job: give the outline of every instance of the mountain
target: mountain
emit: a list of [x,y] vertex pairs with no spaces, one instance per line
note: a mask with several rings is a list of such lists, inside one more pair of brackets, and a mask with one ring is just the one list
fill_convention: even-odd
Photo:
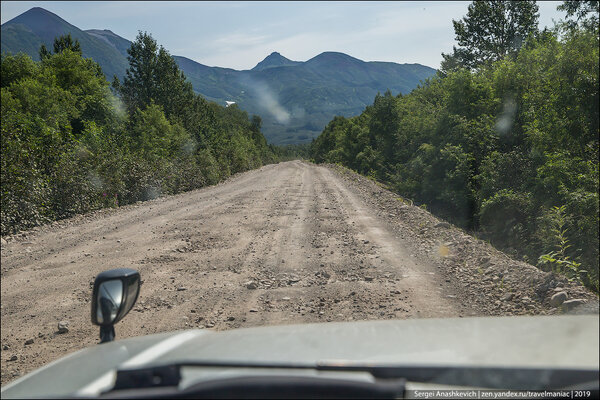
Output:
[[378,92],[407,93],[417,86],[419,82],[433,75],[436,70],[419,64],[400,64],[388,62],[366,62],[342,53],[324,52],[305,62],[277,66],[272,64],[289,60],[277,53],[270,55],[251,70],[243,71],[208,67],[180,57],[174,57],[196,90],[213,101],[235,101],[243,110],[260,115],[263,119],[263,132],[270,143],[283,144],[307,142],[318,136],[325,126],[335,115],[352,116],[360,114],[368,104],[372,104],[374,98]]
[[252,70],[255,71],[259,71],[264,70],[269,68],[285,66],[291,66],[301,64],[301,62],[293,61],[288,59],[284,57],[278,52],[273,52],[262,61],[257,64]]
[[130,41],[119,36],[109,30],[104,30],[93,29],[89,30],[83,31],[107,43],[125,57],[128,57],[127,51],[131,45]]
[[41,45],[45,44],[48,49],[52,51],[55,37],[70,33],[73,38],[78,40],[81,46],[82,56],[92,58],[99,63],[108,79],[112,80],[113,75],[123,76],[128,65],[126,58],[112,45],[98,37],[89,34],[70,24],[58,16],[40,7],[35,7],[1,25],[1,51],[14,53],[23,52],[29,55],[35,60],[39,60],[38,52]]
[[[192,84],[195,91],[211,101],[224,105],[226,101],[232,101],[250,114],[261,115],[263,122],[263,133],[269,142],[275,144],[305,143],[319,135],[327,123],[336,115],[351,116],[360,114],[373,100],[377,93],[389,90],[394,94],[411,92],[421,81],[435,74],[435,69],[418,64],[400,64],[389,62],[366,62],[340,52],[324,52],[304,62],[290,60],[277,52],[273,52],[251,69],[242,71],[226,68],[206,66],[183,56],[172,56]],[[108,30],[95,29],[83,31],[65,21],[56,15],[41,8],[33,8],[2,25],[1,50],[15,53],[22,51],[37,60],[39,47],[43,42],[51,50],[54,37],[69,33],[80,42],[84,57],[90,57],[99,63],[108,79],[112,80],[113,73],[122,78],[128,65],[127,52],[131,42]]]

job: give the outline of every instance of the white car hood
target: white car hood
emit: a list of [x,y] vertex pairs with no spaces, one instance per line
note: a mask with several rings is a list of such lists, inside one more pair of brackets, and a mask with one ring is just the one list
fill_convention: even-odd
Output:
[[212,360],[217,361],[291,363],[315,363],[323,361],[343,360],[353,362],[405,365],[522,367],[599,369],[599,324],[597,315],[570,315],[566,316],[451,318],[326,323],[249,328],[218,332],[205,330],[187,330],[119,340],[81,350],[56,361],[9,384],[2,388],[2,398],[63,396],[72,395],[94,396],[113,385],[117,368],[137,368],[154,364],[166,364],[184,360]]

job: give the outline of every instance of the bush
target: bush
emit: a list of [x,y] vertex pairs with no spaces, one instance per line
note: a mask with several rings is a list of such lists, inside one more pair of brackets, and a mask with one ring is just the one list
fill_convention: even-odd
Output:
[[[128,88],[125,102],[140,96],[134,91],[148,89],[157,96],[140,103],[141,108],[124,105],[109,92],[108,85],[98,65],[91,60],[82,58],[80,52],[66,48],[36,63],[24,55],[3,55],[1,67],[2,97],[1,109],[2,153],[0,222],[2,235],[13,233],[45,222],[104,207],[113,207],[214,184],[233,173],[257,167],[276,158],[260,131],[260,117],[249,119],[247,114],[236,107],[225,108],[195,95],[178,69],[170,69],[169,82],[149,82]],[[173,66],[169,54],[162,48],[158,55],[162,64]],[[153,41],[146,36],[144,43],[137,43],[138,48]],[[155,78],[159,81],[164,74],[158,73]],[[130,114],[124,113],[123,108],[130,110]],[[146,84],[160,86],[149,88]]]

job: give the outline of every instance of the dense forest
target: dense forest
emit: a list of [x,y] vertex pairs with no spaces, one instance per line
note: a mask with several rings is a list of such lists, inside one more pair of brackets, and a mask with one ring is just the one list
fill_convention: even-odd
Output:
[[122,83],[117,79],[110,85],[96,62],[82,57],[80,45],[68,35],[56,39],[52,51],[43,46],[40,50],[40,62],[35,62],[25,54],[3,54],[1,60],[1,234],[5,235],[43,223],[106,207],[115,207],[213,184],[235,173],[257,167],[275,160],[274,148],[268,145],[261,132],[261,119],[257,116],[250,117],[234,105],[226,108],[207,101],[193,92],[192,87],[167,51],[148,34],[140,33],[128,52],[129,67]]
[[476,1],[469,6],[467,15],[461,21],[453,21],[458,45],[452,54],[445,54],[440,72],[406,96],[378,95],[362,114],[351,118],[335,117],[311,146],[311,156],[317,162],[338,163],[383,182],[400,195],[490,242],[497,247],[544,269],[564,274],[570,279],[579,281],[598,292],[598,230],[599,66],[598,1],[565,2],[559,8],[568,15],[551,30],[537,30],[537,4],[533,1]]

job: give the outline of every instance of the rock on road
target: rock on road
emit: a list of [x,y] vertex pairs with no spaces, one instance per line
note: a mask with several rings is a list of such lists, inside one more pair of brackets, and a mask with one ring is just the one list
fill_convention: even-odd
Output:
[[[98,328],[90,324],[91,282],[102,270],[123,267],[139,269],[143,280],[138,303],[127,317],[116,326],[117,338],[188,328],[223,329],[277,324],[421,317],[445,317],[494,314],[477,302],[459,277],[461,268],[443,262],[448,252],[458,254],[451,246],[459,241],[443,244],[433,236],[412,234],[410,230],[435,223],[432,216],[416,228],[414,220],[405,220],[380,207],[378,199],[385,191],[369,181],[367,186],[348,179],[335,169],[297,161],[265,166],[236,176],[218,185],[116,209],[105,210],[42,227],[11,239],[2,248],[1,316],[2,384],[79,348],[98,343]],[[57,323],[68,321],[68,333],[59,333]],[[496,314],[509,314],[516,309],[497,306]],[[399,202],[398,207],[417,209]]]

